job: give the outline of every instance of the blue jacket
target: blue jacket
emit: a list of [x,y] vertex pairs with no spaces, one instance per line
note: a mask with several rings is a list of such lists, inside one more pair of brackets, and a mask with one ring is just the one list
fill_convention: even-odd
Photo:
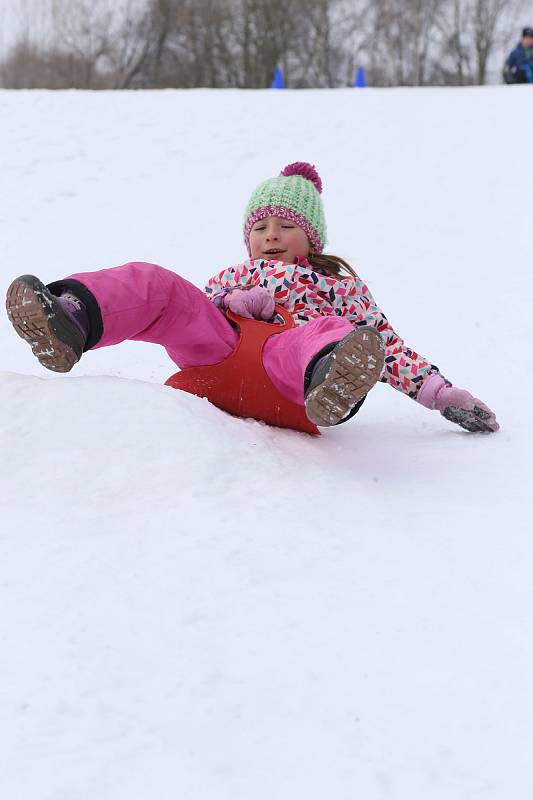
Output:
[[520,42],[511,53],[506,61],[504,71],[504,77],[507,83],[522,82],[533,82],[533,48],[526,50]]

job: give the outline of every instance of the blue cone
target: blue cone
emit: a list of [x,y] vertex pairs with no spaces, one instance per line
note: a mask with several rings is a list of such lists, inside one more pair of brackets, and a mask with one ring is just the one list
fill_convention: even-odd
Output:
[[282,70],[280,67],[277,67],[275,71],[274,77],[270,88],[279,89],[284,89],[285,87]]
[[363,88],[367,87],[365,72],[363,67],[359,67],[356,72],[356,73],[353,85],[354,88]]

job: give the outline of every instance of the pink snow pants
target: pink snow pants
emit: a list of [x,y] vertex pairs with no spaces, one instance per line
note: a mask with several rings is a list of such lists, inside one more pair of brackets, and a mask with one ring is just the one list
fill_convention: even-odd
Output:
[[[162,345],[174,363],[181,368],[214,364],[227,358],[237,345],[238,334],[222,313],[201,290],[177,274],[158,265],[142,262],[132,262],[114,268],[70,275],[67,280],[74,280],[83,284],[95,298],[100,310],[103,326],[102,335],[92,349],[108,346],[128,340],[143,341]],[[349,321],[334,317],[323,317],[273,336],[267,341],[263,353],[264,366],[268,375],[283,396],[300,405],[304,405],[304,374],[309,362],[324,346],[340,340],[353,329]]]

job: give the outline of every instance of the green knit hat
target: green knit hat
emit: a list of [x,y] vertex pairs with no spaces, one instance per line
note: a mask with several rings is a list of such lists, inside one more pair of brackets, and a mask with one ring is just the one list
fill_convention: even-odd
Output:
[[314,166],[306,162],[296,162],[286,166],[278,176],[265,181],[259,185],[253,193],[246,207],[244,223],[244,238],[249,254],[250,250],[249,238],[251,228],[258,220],[271,216],[279,217],[290,220],[298,225],[306,232],[314,252],[321,253],[326,242],[326,226],[323,205],[321,197],[322,182]]

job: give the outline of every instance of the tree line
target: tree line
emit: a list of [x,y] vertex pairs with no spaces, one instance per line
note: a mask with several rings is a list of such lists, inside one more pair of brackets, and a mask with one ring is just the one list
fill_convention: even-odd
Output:
[[98,89],[175,88],[262,88],[270,86],[276,67],[281,66],[287,88],[339,87],[351,85],[356,67],[364,66],[369,86],[484,85],[489,79],[489,61],[515,41],[529,3],[522,0],[122,0],[41,0],[39,17],[21,0],[19,33],[12,47],[0,56],[0,85],[5,88]]

